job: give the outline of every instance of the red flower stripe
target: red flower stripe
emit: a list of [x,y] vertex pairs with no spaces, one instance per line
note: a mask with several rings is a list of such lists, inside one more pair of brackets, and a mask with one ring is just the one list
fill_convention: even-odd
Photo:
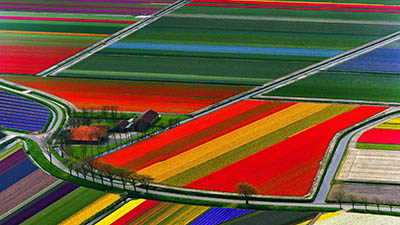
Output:
[[84,48],[67,47],[51,46],[26,46],[4,45],[0,45],[0,73],[23,74],[35,74],[65,59],[84,49]]
[[52,78],[41,79],[30,77],[6,77],[8,80],[37,89],[45,91],[71,102],[79,108],[99,109],[104,105],[117,105],[119,111],[134,111],[143,112],[150,108],[158,112],[177,113],[189,113],[215,103],[229,97],[251,88],[251,86],[229,85],[192,84],[178,83],[166,83],[110,80],[91,79]]
[[330,11],[336,11],[357,12],[364,12],[383,13],[400,13],[400,11],[379,10],[356,9],[347,9],[327,8],[315,8],[297,7],[293,7],[273,6],[266,6],[246,5],[230,5],[210,4],[196,4],[190,3],[184,5],[189,6],[197,6],[218,7],[224,7],[245,8],[252,8],[273,9],[284,9],[305,10],[309,10]]
[[236,4],[240,4],[259,5],[263,5],[284,6],[288,6],[311,7],[326,7],[343,8],[347,8],[370,9],[380,9],[389,10],[387,9],[396,10],[400,10],[400,6],[385,5],[371,4],[350,4],[352,3],[347,4],[335,3],[309,2],[303,1],[305,2],[295,2],[273,1],[247,1],[227,0],[193,0],[192,3],[213,3]]
[[382,129],[372,129],[367,131],[359,138],[358,142],[365,143],[390,144],[393,144],[400,145],[400,130]]
[[[143,157],[137,160],[132,161],[122,166],[122,167],[138,171],[153,164],[173,157],[177,155],[214,139],[232,131],[247,125],[255,121],[265,117],[290,106],[295,103],[289,103],[273,102],[271,103],[262,105],[236,116],[221,122],[189,136],[187,136],[171,144],[150,153],[151,156]],[[175,152],[171,152],[172,149]],[[152,160],[146,163],[146,162],[146,161]]]
[[112,225],[123,225],[132,223],[134,221],[140,217],[151,209],[155,207],[161,203],[158,201],[151,200],[147,200],[141,204],[133,209],[133,210],[124,215],[114,222],[113,221]]
[[323,157],[326,149],[334,135],[338,132],[373,115],[386,109],[386,107],[379,107],[361,106],[355,109],[337,116],[274,145],[233,164],[208,175],[189,184],[185,187],[234,192],[236,184],[240,182],[246,182],[255,186],[261,194],[295,196],[302,196],[308,193],[319,167],[319,163]]
[[[118,167],[150,154],[155,154],[152,152],[179,141],[183,138],[190,136],[219,123],[249,110],[260,105],[266,104],[268,102],[249,100],[247,101],[242,101],[229,106],[187,123],[155,136],[135,144],[111,154],[101,158],[100,160],[107,163],[111,163]],[[131,166],[131,167],[135,167],[139,165]]]

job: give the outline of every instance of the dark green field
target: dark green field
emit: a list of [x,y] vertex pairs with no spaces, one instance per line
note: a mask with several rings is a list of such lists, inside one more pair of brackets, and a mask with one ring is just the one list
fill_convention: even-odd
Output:
[[266,96],[282,96],[314,98],[342,99],[353,100],[361,100],[387,102],[400,102],[400,76],[393,74],[350,73],[334,72],[328,72],[324,71],[298,81],[266,94]]
[[[294,55],[284,54],[228,53],[208,51],[196,51],[175,49],[171,50],[119,48],[109,47],[95,54],[89,58],[58,74],[58,76],[79,77],[94,77],[143,80],[218,83],[245,84],[263,84],[280,77],[294,72],[338,54],[334,53],[322,56],[299,53]],[[399,26],[389,25],[355,24],[295,21],[282,21],[247,19],[242,20],[232,19],[192,18],[181,18],[172,16],[163,18],[134,33],[118,43],[151,43],[208,46],[262,47],[284,49],[306,49],[313,51],[344,52],[398,30]],[[248,9],[239,9],[237,16],[241,15]],[[177,11],[179,13],[191,7],[187,6]],[[304,15],[311,12],[303,11]],[[223,9],[230,12],[231,9]],[[269,15],[264,11],[264,15]]]

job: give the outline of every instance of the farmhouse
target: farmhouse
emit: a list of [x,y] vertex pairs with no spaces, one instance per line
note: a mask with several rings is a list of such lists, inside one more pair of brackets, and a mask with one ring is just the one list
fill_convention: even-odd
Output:
[[71,129],[71,136],[70,140],[72,143],[81,144],[98,143],[102,142],[106,139],[108,132],[108,126],[106,125],[92,125],[88,126],[81,126],[75,129]]
[[135,120],[135,130],[138,131],[142,132],[146,130],[154,124],[159,118],[160,117],[159,114],[154,111],[150,109],[149,109]]

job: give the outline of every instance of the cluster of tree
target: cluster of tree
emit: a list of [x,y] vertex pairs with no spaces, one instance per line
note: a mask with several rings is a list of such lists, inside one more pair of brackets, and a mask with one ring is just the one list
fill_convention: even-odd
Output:
[[333,193],[333,197],[338,203],[339,201],[340,208],[342,207],[342,203],[345,202],[350,202],[352,205],[353,210],[354,208],[355,203],[363,203],[366,211],[368,203],[372,203],[376,205],[377,208],[379,212],[379,209],[380,205],[384,204],[389,205],[391,211],[394,204],[393,202],[389,201],[383,202],[380,198],[376,197],[370,199],[366,196],[362,196],[360,197],[353,193],[347,193],[349,194],[344,193],[340,188]]
[[96,110],[92,109],[88,109],[84,108],[79,111],[73,110],[70,115],[74,118],[79,118],[82,123],[85,124],[89,123],[91,118],[95,118],[110,119],[114,120],[119,119],[125,118],[131,116],[125,114],[118,111],[118,106],[111,106],[105,105],[101,107],[101,109]]
[[119,167],[115,167],[111,164],[106,163],[96,160],[92,157],[85,157],[84,159],[80,160],[76,158],[68,157],[66,165],[67,166],[71,175],[72,175],[74,170],[78,177],[78,173],[82,174],[85,180],[89,174],[92,178],[93,183],[96,177],[100,178],[103,185],[104,183],[104,178],[107,178],[110,182],[112,188],[116,180],[122,181],[123,189],[125,190],[127,185],[132,185],[135,191],[137,191],[137,186],[141,185],[145,188],[147,193],[151,183],[154,179],[149,176],[137,174],[136,171],[130,170],[123,168]]

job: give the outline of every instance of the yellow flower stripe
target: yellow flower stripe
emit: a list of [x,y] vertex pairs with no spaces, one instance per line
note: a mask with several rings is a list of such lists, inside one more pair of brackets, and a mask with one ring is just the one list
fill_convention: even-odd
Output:
[[188,224],[204,212],[209,209],[209,207],[201,206],[185,206],[190,208],[188,208],[188,209],[178,215],[173,217],[172,219],[168,220],[168,224],[180,225],[184,225]]
[[385,122],[387,123],[393,123],[400,124],[400,117],[398,118],[392,119],[388,121]]
[[138,199],[136,200],[132,200],[127,203],[109,215],[97,223],[95,224],[98,225],[108,225],[114,222],[118,219],[132,210],[138,206],[145,201],[147,200],[143,199]]
[[323,221],[331,218],[342,214],[346,212],[340,211],[339,212],[325,213],[319,217],[317,221],[314,223],[316,224]]
[[326,108],[330,106],[329,104],[299,103],[277,112],[243,127],[194,148],[169,159],[152,165],[137,172],[143,174],[147,174],[151,176],[158,182],[165,180],[182,172],[221,155],[245,144],[277,130]]
[[108,206],[120,198],[120,196],[116,194],[107,194],[102,197],[84,208],[60,223],[60,225],[67,225],[80,224]]
[[400,130],[400,124],[382,124],[377,126],[374,128],[381,129],[385,129],[396,130]]
[[309,225],[312,220],[312,219],[308,220],[297,224],[298,225]]

